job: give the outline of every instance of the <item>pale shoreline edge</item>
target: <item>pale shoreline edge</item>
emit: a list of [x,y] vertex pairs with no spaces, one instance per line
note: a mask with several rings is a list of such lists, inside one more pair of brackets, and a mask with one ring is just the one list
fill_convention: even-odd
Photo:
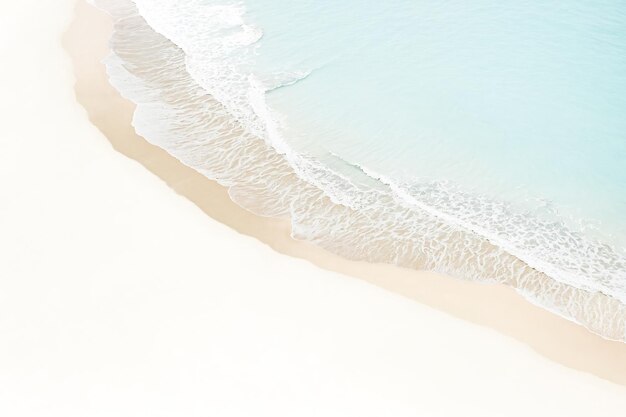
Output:
[[349,261],[305,242],[296,241],[290,237],[289,221],[259,217],[238,206],[230,200],[227,189],[199,174],[159,148],[150,144],[135,134],[131,124],[134,105],[121,97],[108,82],[101,60],[108,52],[107,44],[111,28],[110,18],[84,1],[78,0],[75,18],[64,38],[64,46],[72,58],[76,80],[75,90],[78,101],[86,110],[92,123],[102,132],[116,150],[139,163],[168,184],[172,189],[192,202],[212,218],[243,234],[251,236],[270,246],[279,253],[307,260],[322,268],[338,272],[361,279],[467,321],[494,329],[526,344],[545,357],[569,367],[590,373],[619,384],[626,385],[626,344],[604,339],[569,321],[531,304],[511,289],[500,285],[485,285],[463,281],[429,272],[407,270],[392,266]]

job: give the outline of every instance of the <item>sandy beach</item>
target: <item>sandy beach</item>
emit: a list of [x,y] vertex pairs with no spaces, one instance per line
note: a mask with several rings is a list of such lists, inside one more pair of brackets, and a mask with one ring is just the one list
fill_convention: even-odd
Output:
[[8,6],[9,23],[1,29],[6,58],[12,63],[2,75],[2,111],[7,117],[0,145],[3,194],[0,198],[1,251],[6,257],[0,266],[0,412],[4,415],[187,415],[454,416],[459,415],[620,416],[626,406],[626,344],[604,340],[579,326],[532,305],[508,288],[470,283],[432,273],[348,261],[289,236],[289,221],[258,217],[231,202],[226,189],[209,180],[135,134],[131,125],[133,106],[109,86],[102,61],[111,29],[110,17],[83,2],[64,0],[49,6],[30,0]]
[[[530,304],[510,289],[500,285],[483,285],[466,282],[426,271],[414,271],[391,266],[348,261],[308,243],[291,239],[289,221],[259,217],[238,206],[231,201],[225,188],[187,167],[165,152],[136,135],[131,125],[134,105],[121,97],[108,83],[102,61],[108,52],[107,42],[112,29],[110,18],[80,1],[77,8],[77,17],[65,38],[66,47],[72,56],[77,76],[76,92],[79,101],[89,113],[90,119],[103,133],[117,151],[137,161],[168,184],[176,192],[191,201],[209,216],[243,234],[254,237],[280,253],[305,259],[320,267],[362,279],[393,292],[466,320],[489,327],[520,340],[547,357],[572,368],[594,373],[611,381],[626,385],[626,344],[604,340],[577,325]],[[96,49],[92,40],[98,40]]]

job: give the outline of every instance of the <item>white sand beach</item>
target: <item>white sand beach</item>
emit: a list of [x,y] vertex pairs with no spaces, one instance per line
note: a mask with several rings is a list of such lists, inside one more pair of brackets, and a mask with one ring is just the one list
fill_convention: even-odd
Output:
[[4,5],[0,30],[3,64],[0,72],[2,115],[0,142],[0,370],[0,414],[10,416],[209,416],[622,416],[626,407],[625,345],[601,339],[578,326],[531,305],[503,287],[488,287],[429,274],[346,261],[289,238],[285,222],[258,218],[232,204],[223,189],[179,164],[175,159],[133,137],[129,124],[132,107],[103,82],[108,19],[82,2],[25,0]]

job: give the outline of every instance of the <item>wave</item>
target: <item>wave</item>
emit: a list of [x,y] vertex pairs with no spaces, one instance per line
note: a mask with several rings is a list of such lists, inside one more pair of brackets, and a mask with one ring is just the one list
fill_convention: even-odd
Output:
[[531,213],[520,213],[505,204],[470,194],[444,182],[387,178],[358,163],[346,161],[331,153],[323,160],[293,150],[281,133],[280,119],[265,102],[267,92],[303,80],[312,72],[279,74],[271,80],[263,80],[246,70],[264,33],[244,20],[244,5],[212,6],[198,0],[187,0],[183,5],[143,0],[93,0],[96,5],[112,14],[116,22],[111,44],[112,53],[106,62],[110,80],[123,96],[138,105],[132,122],[139,134],[194,169],[227,187],[234,202],[260,215],[291,218],[293,238],[307,240],[349,259],[391,263],[414,269],[427,269],[471,280],[503,283],[512,287],[532,301],[607,338],[626,341],[626,260],[609,247],[572,231],[559,222],[545,220]]

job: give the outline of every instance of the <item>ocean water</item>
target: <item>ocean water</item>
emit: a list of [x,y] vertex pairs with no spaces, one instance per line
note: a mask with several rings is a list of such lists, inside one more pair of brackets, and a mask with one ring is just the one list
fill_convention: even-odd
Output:
[[139,133],[188,165],[228,187],[233,201],[261,215],[291,218],[294,238],[306,239],[348,258],[435,270],[459,278],[508,284],[532,301],[607,338],[626,341],[626,175],[626,2],[585,0],[574,2],[526,1],[412,1],[160,0],[93,0],[117,19],[107,66],[112,84],[126,97],[138,104],[133,123]]

